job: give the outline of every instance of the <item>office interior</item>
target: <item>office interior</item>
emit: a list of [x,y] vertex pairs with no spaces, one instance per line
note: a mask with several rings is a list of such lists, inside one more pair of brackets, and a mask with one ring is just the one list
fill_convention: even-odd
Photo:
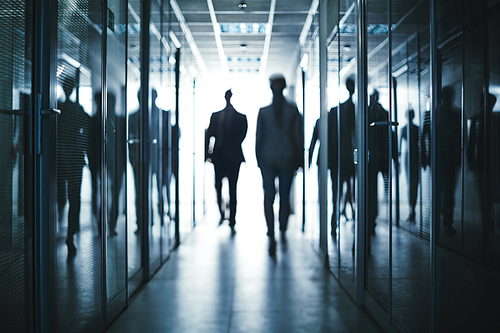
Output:
[[[0,175],[0,330],[4,332],[102,332],[128,307],[142,287],[149,282],[216,205],[213,189],[213,170],[205,163],[204,134],[211,112],[222,109],[224,91],[233,87],[235,105],[249,118],[249,130],[244,144],[246,176],[260,185],[253,144],[257,109],[272,100],[267,78],[278,71],[287,78],[286,98],[295,102],[304,119],[304,167],[297,171],[292,192],[294,215],[320,260],[358,307],[365,309],[384,332],[494,332],[500,330],[500,101],[500,5],[498,0],[311,0],[298,1],[66,0],[3,0],[0,5],[2,18],[0,84]],[[221,21],[227,8],[254,4],[275,10],[276,17],[288,7],[300,6],[304,22],[294,50],[272,49],[285,54],[287,62],[275,63],[249,51],[224,63],[204,62],[203,45],[196,46],[196,16],[208,6]],[[269,21],[250,22],[241,14],[218,30],[218,39],[266,38]],[[342,137],[345,101],[352,101],[352,132]],[[328,166],[329,131],[334,131],[338,164],[335,169]],[[295,15],[284,22],[275,19],[276,33],[286,37],[286,24],[294,25]],[[309,148],[317,119],[322,150]],[[255,24],[252,31],[243,31],[236,23]],[[337,128],[328,128],[329,112],[337,121]],[[345,82],[355,83],[351,92]],[[347,158],[340,152],[349,147]]]

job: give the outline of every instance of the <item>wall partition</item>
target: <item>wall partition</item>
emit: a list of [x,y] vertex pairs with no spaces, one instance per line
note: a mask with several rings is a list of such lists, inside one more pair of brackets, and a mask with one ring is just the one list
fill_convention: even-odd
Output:
[[34,261],[33,242],[34,230],[32,189],[33,185],[33,149],[30,133],[31,104],[32,90],[33,47],[34,33],[33,26],[34,10],[31,1],[20,1],[13,0],[0,2],[0,10],[2,17],[0,24],[2,31],[0,38],[0,57],[2,64],[0,71],[0,161],[0,320],[0,327],[7,332],[32,332],[34,327],[34,282],[33,265]]
[[[336,175],[322,180],[328,189],[327,200],[319,202],[328,206],[328,229],[319,233],[328,232],[328,260],[333,274],[359,304],[365,306],[385,331],[417,332],[434,331],[470,331],[482,327],[487,331],[498,331],[499,280],[497,180],[498,120],[496,116],[498,94],[497,83],[497,17],[500,9],[495,1],[473,1],[420,0],[354,1],[334,0],[319,8],[328,12],[328,31],[326,45],[328,116],[319,121],[327,124],[328,149],[320,152],[328,156],[328,169]],[[313,133],[311,138],[322,138],[320,125],[319,134]],[[308,216],[320,220],[313,209]],[[312,144],[308,156],[314,156]]]

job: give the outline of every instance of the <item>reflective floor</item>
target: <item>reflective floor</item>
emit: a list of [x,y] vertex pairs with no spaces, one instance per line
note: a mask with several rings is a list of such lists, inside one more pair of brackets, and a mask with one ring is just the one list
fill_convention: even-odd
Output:
[[218,217],[210,213],[205,221],[199,222],[193,233],[184,241],[172,257],[150,282],[141,290],[130,306],[111,326],[107,332],[302,332],[379,332],[377,326],[362,309],[358,308],[338,283],[324,267],[311,245],[310,237],[300,231],[300,224],[295,216],[291,216],[286,241],[278,237],[276,258],[269,257],[264,217],[260,207],[249,205],[238,210],[236,234],[232,236],[228,224],[218,225]]

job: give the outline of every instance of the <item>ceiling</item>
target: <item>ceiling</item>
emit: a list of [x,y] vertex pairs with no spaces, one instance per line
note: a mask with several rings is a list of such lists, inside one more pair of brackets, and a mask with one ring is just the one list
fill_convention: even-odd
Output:
[[179,38],[184,49],[188,47],[195,64],[195,68],[204,74],[215,75],[224,74],[229,72],[258,73],[268,75],[278,72],[288,75],[294,72],[299,54],[299,39],[304,30],[310,31],[304,28],[313,2],[312,14],[317,7],[317,1],[309,0],[177,0],[170,0],[174,15],[172,20],[173,24],[171,28]]

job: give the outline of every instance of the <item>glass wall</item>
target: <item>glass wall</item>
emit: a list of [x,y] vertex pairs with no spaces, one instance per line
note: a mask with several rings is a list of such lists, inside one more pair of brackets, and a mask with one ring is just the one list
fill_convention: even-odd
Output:
[[102,28],[101,1],[85,0],[59,0],[58,5],[58,25],[57,74],[58,99],[57,106],[61,113],[57,118],[56,150],[57,210],[56,240],[53,244],[56,252],[56,275],[57,325],[58,331],[82,330],[100,316],[103,310],[102,301],[102,238],[107,216],[107,207],[103,205],[104,186],[107,182],[103,178],[103,156],[104,124],[103,119],[105,112],[102,107],[102,62],[101,58],[102,38]]
[[0,68],[0,147],[0,298],[0,326],[4,332],[33,332],[33,312],[34,306],[33,239],[32,199],[28,190],[31,186],[32,172],[30,160],[30,148],[29,115],[31,115],[30,100],[32,92],[32,70],[33,14],[31,1],[10,0],[0,2],[1,19],[0,24],[2,31],[0,38],[0,60],[3,64]]
[[[431,9],[431,1],[362,1],[357,8],[353,2],[340,0],[338,4],[338,21],[333,12],[328,15],[339,24],[328,34],[328,116],[329,146],[332,141],[331,133],[338,130],[338,185],[333,185],[336,177],[329,177],[328,214],[334,218],[328,231],[330,268],[343,286],[349,289],[357,274],[362,274],[363,292],[351,293],[359,303],[364,305],[385,330],[414,332],[435,331],[473,331],[479,325],[488,331],[498,330],[499,291],[498,287],[499,252],[496,159],[498,147],[496,110],[498,95],[497,82],[498,17],[500,10],[495,1],[434,1]],[[363,222],[365,233],[363,267],[357,267],[353,259],[361,245],[353,244],[357,213],[355,198],[363,201],[366,210]],[[343,106],[348,104],[350,90],[357,91],[356,84],[363,83],[363,74],[367,80],[366,91],[353,94],[352,107],[355,111],[353,141],[342,134],[350,122],[343,119]],[[359,176],[361,169],[355,158],[366,153],[367,160],[365,178]],[[367,56],[366,69],[354,66],[357,56]],[[364,136],[360,132],[366,132],[366,152],[356,152]],[[431,10],[436,13],[435,36],[431,36]],[[363,31],[356,31],[356,25],[366,13],[366,22]],[[352,161],[354,166],[354,176],[344,177]],[[357,102],[355,96],[366,98],[367,106]],[[354,193],[352,206],[349,198],[349,183]],[[337,113],[337,125],[330,119],[333,112]],[[354,85],[349,90],[349,77],[354,78]],[[318,216],[310,214],[308,218],[319,222]],[[435,44],[436,58],[432,52],[431,42]],[[341,153],[349,145],[350,155]],[[368,125],[360,128],[362,118]],[[362,187],[359,179],[366,179]],[[366,49],[356,50],[356,45]]]
[[[498,315],[500,308],[499,260],[498,187],[498,102],[498,21],[500,9],[490,1],[440,1],[436,7],[437,80],[438,95],[435,118],[436,124],[436,198],[438,203],[435,214],[436,249],[435,258],[435,319],[436,330],[475,330],[479,321],[484,331],[497,331],[500,326]],[[451,9],[457,14],[452,17],[447,14]]]
[[142,164],[141,147],[143,140],[141,131],[142,125],[142,114],[140,102],[141,75],[140,56],[141,8],[139,1],[128,1],[128,8],[127,71],[126,99],[127,105],[127,132],[128,160],[126,164],[127,232],[127,256],[129,287],[129,295],[133,293],[138,287],[142,280],[141,267],[142,269],[142,228],[143,224],[142,203],[142,194],[143,188],[141,178],[143,168]]

